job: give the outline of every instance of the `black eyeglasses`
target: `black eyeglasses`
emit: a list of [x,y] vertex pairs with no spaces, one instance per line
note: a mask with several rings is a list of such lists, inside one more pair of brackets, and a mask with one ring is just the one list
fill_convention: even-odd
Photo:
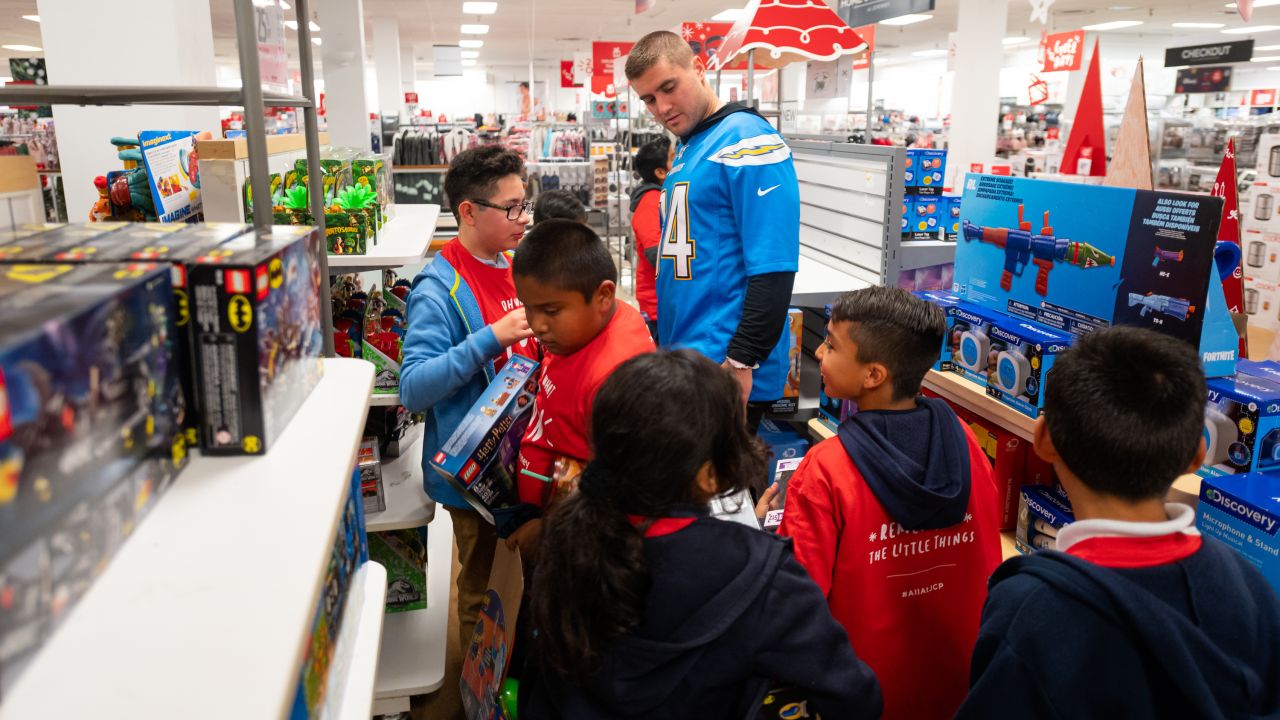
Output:
[[505,211],[508,221],[517,221],[522,215],[533,214],[534,204],[532,201],[526,201],[508,206],[502,206],[478,199],[471,199],[470,202],[488,208]]

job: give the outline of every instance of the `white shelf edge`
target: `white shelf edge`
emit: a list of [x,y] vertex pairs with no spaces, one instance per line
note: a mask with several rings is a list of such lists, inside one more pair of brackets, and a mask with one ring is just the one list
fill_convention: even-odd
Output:
[[423,487],[421,457],[423,449],[420,431],[418,436],[400,457],[383,462],[382,469],[386,510],[366,514],[366,527],[368,532],[385,532],[419,527],[430,523],[436,515],[437,504],[427,496]]
[[452,522],[448,512],[440,513],[428,527],[427,593],[429,606],[424,610],[389,614],[384,620],[384,634],[374,698],[379,701],[435,692],[443,685],[444,679],[453,550]]
[[342,628],[333,653],[333,659],[327,684],[325,707],[321,717],[327,720],[366,720],[370,717],[373,700],[374,685],[383,631],[384,608],[386,591],[386,569],[377,562],[369,561],[362,565],[354,577],[344,612]]
[[327,255],[331,274],[340,274],[399,267],[418,263],[426,257],[441,211],[440,205],[425,205],[397,204],[394,216],[387,222],[379,233],[377,244],[370,242],[365,255]]
[[386,394],[374,393],[371,397],[369,405],[372,407],[396,406],[401,404],[398,393],[394,394]]

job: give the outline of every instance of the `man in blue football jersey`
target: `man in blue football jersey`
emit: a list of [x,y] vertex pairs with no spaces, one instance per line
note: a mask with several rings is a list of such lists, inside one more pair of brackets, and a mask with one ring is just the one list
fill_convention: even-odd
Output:
[[690,347],[731,370],[742,386],[755,422],[769,403],[782,397],[788,365],[787,345],[782,342],[799,255],[799,189],[790,149],[771,125],[750,107],[739,103],[723,104],[707,81],[705,67],[679,35],[663,31],[646,34],[632,49],[625,66],[627,78],[652,115],[680,140],[672,169],[665,180],[662,199],[663,221],[657,276],[659,335],[664,346]]

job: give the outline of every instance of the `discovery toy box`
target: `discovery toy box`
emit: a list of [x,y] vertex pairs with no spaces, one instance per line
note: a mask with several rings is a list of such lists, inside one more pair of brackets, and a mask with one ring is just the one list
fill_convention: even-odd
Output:
[[6,692],[64,615],[81,597],[182,462],[181,453],[165,461],[149,453],[172,452],[164,434],[175,425],[173,402],[177,382],[168,359],[172,332],[170,276],[161,265],[17,265],[0,268],[0,378],[0,528],[0,593],[10,599],[0,605],[0,692]]
[[492,510],[513,507],[520,503],[515,477],[518,444],[529,421],[529,413],[538,389],[537,362],[519,355],[511,357],[444,445],[431,460],[432,467],[460,490],[465,498],[489,521],[493,522]]
[[950,351],[944,350],[951,358],[953,371],[984,387],[996,360],[992,353],[990,332],[992,327],[1006,319],[998,313],[961,300],[948,309],[948,328],[947,341]]
[[1238,475],[1206,478],[1202,483],[1197,512],[1197,528],[1206,536],[1216,538],[1231,547],[1257,568],[1276,591],[1280,593],[1280,539],[1276,536],[1280,527],[1280,477],[1261,473],[1251,473]]
[[1238,337],[1228,312],[1214,256],[1222,199],[1204,196],[971,174],[965,178],[961,230],[956,253],[955,292],[970,302],[1075,335],[1118,324],[1140,326],[1182,339],[1198,349],[1208,377],[1232,375],[1238,352]]
[[943,225],[946,239],[954,240],[959,236],[961,225],[961,196],[943,196],[945,212],[944,210]]
[[1038,417],[1043,407],[1044,391],[1049,372],[1056,357],[1070,346],[1071,335],[1029,322],[1011,318],[998,323],[990,329],[990,352],[994,357],[993,369],[987,380],[987,394],[1031,417]]
[[945,334],[938,361],[933,366],[933,370],[950,371],[954,369],[952,354],[951,330],[955,322],[955,314],[951,311],[961,302],[958,297],[950,293],[938,291],[916,291],[912,294],[941,308],[946,315],[947,333]]
[[1056,489],[1040,486],[1028,486],[1022,488],[1015,539],[1015,546],[1020,552],[1027,554],[1046,549],[1055,549],[1058,532],[1066,525],[1075,520],[1069,500]]
[[324,250],[318,229],[298,226],[276,226],[270,229],[245,235],[213,249],[196,259],[190,270],[194,322],[194,359],[201,396],[200,442],[205,454],[265,454],[323,375],[322,354],[319,253]]
[[945,199],[939,195],[921,193],[916,195],[913,199],[910,229],[912,238],[920,240],[938,239],[939,230],[942,229],[945,217]]
[[944,186],[947,152],[942,150],[908,148],[904,175],[904,179],[906,187],[931,187],[940,189]]
[[1280,468],[1280,386],[1269,380],[1238,374],[1229,378],[1212,378],[1207,381],[1208,401],[1205,412],[1204,437],[1207,449],[1204,464],[1197,473],[1203,477],[1238,474]]

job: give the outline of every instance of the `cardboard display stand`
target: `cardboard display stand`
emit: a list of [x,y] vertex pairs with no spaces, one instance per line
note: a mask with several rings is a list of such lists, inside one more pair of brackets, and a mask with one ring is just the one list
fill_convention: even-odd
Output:
[[506,677],[515,639],[516,623],[520,608],[524,587],[521,559],[518,551],[510,550],[500,541],[496,547],[489,583],[478,621],[471,635],[463,661],[460,685],[462,700],[468,720],[489,720],[503,716],[499,711],[500,700],[499,693]]
[[972,303],[1077,335],[1116,324],[1145,327],[1186,340],[1199,350],[1208,377],[1234,374],[1239,340],[1226,306],[1221,280],[1213,260],[1221,213],[1222,199],[1195,195],[1053,182],[1011,177],[969,174],[965,179],[962,228],[956,251],[955,292]]

